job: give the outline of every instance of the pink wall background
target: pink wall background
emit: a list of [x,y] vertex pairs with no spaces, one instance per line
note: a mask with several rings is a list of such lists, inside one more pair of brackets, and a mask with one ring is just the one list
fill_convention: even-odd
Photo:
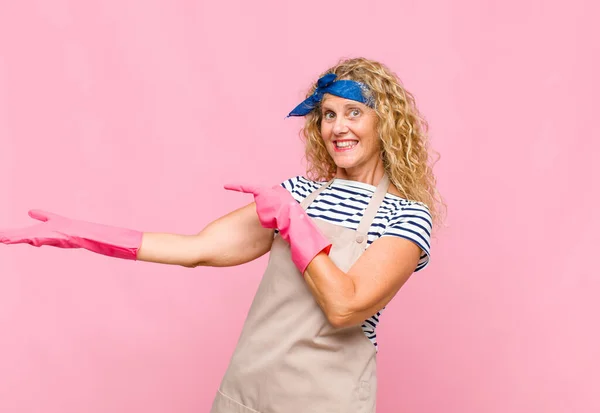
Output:
[[[598,6],[590,1],[511,0],[502,2],[457,1],[310,1],[298,2],[98,0],[1,1],[0,10],[0,228],[29,225],[28,208],[44,208],[67,216],[150,231],[195,232],[219,216],[250,201],[248,197],[222,190],[222,184],[239,179],[271,184],[304,172],[298,119],[283,120],[318,74],[344,56],[365,56],[383,61],[397,71],[429,119],[434,147],[443,154],[436,169],[449,209],[447,225],[435,238],[432,265],[409,281],[383,315],[381,328],[379,413],[600,412],[599,272],[596,261],[600,223],[597,212],[600,144],[598,116]],[[87,252],[0,245],[0,413],[207,412],[224,371],[267,259],[230,269],[189,269],[107,259]]]

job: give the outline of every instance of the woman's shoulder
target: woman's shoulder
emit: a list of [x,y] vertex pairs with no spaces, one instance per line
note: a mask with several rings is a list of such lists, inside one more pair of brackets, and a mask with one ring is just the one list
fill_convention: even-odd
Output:
[[384,205],[386,205],[390,215],[397,217],[411,215],[415,215],[420,216],[427,220],[431,221],[431,215],[429,207],[424,203],[414,200],[408,199],[393,193],[387,193],[384,199]]
[[429,250],[429,240],[433,227],[433,222],[429,207],[425,204],[421,202],[404,198],[394,195],[389,194],[385,196],[384,205],[380,208],[379,213],[385,216],[386,226],[385,232],[391,234],[397,233],[406,238],[411,238],[416,235],[424,242],[419,244],[427,253]]
[[312,192],[320,187],[327,182],[314,181],[300,175],[290,178],[282,182],[281,186],[288,190],[294,197],[299,202],[307,196]]

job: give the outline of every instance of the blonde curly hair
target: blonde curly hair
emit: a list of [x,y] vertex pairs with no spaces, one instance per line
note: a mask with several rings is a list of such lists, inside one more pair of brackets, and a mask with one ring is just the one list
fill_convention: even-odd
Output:
[[[436,188],[436,180],[432,169],[439,156],[436,151],[437,159],[431,160],[428,135],[428,124],[417,109],[413,95],[406,90],[397,76],[384,65],[378,62],[363,58],[341,60],[337,65],[322,73],[319,77],[329,73],[335,73],[338,79],[350,79],[367,85],[374,102],[374,109],[378,117],[377,127],[381,145],[381,155],[385,169],[391,181],[405,199],[421,202],[428,207],[435,227],[442,221],[442,211],[446,207]],[[305,124],[301,132],[305,141],[305,153],[307,164],[307,176],[314,180],[329,180],[335,176],[337,168],[325,146],[320,132],[322,115],[318,107],[306,116]],[[311,87],[306,96],[312,95],[316,88],[316,81]]]

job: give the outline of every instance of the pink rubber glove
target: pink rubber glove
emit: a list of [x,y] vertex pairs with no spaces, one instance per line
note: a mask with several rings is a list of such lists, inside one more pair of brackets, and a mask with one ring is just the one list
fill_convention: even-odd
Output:
[[302,274],[310,262],[321,252],[329,253],[332,244],[321,232],[304,210],[285,188],[278,185],[272,188],[259,187],[251,185],[225,185],[225,189],[253,194],[259,219],[263,228],[278,229],[282,238],[290,244],[292,260]]
[[27,228],[11,230],[0,230],[0,243],[9,244],[26,243],[38,247],[46,245],[62,248],[83,248],[107,256],[124,259],[135,260],[142,241],[142,232],[76,220],[72,220],[55,214],[38,210],[30,210],[29,215],[33,218],[44,222]]

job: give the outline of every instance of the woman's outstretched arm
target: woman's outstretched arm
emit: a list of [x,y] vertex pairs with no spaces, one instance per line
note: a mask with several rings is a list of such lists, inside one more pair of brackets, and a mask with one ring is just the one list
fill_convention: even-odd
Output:
[[261,227],[256,210],[255,204],[251,203],[217,219],[209,224],[196,235],[187,235],[147,232],[143,234],[141,247],[136,255],[138,260],[191,267],[204,266],[222,267],[239,265],[253,260],[263,255],[270,250],[273,240],[274,230]]
[[37,247],[48,246],[68,249],[80,248],[111,257],[193,267],[200,266],[234,266],[253,260],[270,250],[275,230],[263,228],[260,223],[254,202],[214,221],[196,235],[186,235],[143,232],[135,230],[68,218],[49,212],[38,210],[29,210],[29,215],[40,223],[29,227],[7,230],[0,230],[0,244],[29,244]]

